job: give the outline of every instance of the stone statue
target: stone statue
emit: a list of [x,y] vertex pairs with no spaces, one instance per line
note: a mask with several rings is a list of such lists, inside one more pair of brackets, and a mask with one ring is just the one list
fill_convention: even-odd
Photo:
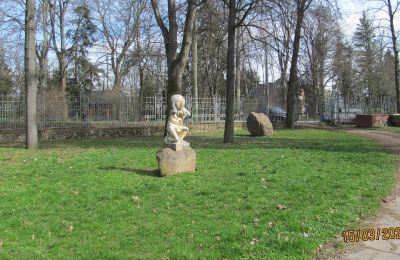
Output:
[[190,116],[190,112],[185,108],[185,100],[182,95],[176,94],[171,97],[171,110],[168,118],[167,129],[167,135],[164,140],[167,145],[188,145],[189,143],[183,140],[187,134],[189,130],[189,128],[183,125],[183,121],[185,117]]
[[167,134],[164,140],[166,145],[165,147],[159,150],[156,155],[160,176],[169,176],[184,172],[194,172],[196,168],[196,152],[190,147],[189,143],[183,140],[190,129],[182,124],[185,117],[190,116],[190,112],[185,107],[185,98],[181,95],[177,94],[172,96],[170,101],[171,103],[171,110],[169,114],[166,128]]

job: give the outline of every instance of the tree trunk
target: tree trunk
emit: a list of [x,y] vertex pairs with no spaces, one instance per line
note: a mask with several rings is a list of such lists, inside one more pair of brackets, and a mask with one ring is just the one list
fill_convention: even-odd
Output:
[[[63,11],[61,11],[60,12],[60,29],[61,53],[60,58],[61,56],[60,62],[61,84],[62,93],[63,97],[63,119],[66,120],[68,119],[68,112],[67,91],[67,67],[65,53],[66,53],[65,40],[65,17],[66,11],[63,7]],[[61,10],[61,6],[60,9]]]
[[228,31],[228,40],[227,63],[227,69],[226,92],[226,115],[225,120],[224,139],[224,143],[234,143],[234,101],[235,79],[235,38],[236,30],[235,26],[236,16],[236,0],[229,0],[229,8]]
[[66,93],[67,86],[67,75],[66,71],[67,69],[64,54],[61,54],[60,56],[61,58],[59,59],[60,75],[60,86],[62,98],[62,116],[63,120],[69,119],[68,118],[68,111],[67,92]]
[[157,23],[161,30],[163,36],[167,59],[168,74],[167,93],[167,107],[165,112],[166,118],[164,132],[164,136],[166,136],[167,132],[166,128],[171,107],[170,101],[170,97],[175,94],[181,93],[182,83],[182,75],[187,62],[190,49],[192,43],[194,22],[195,20],[197,4],[195,0],[188,0],[188,5],[185,22],[184,21],[183,36],[179,54],[177,53],[178,47],[178,39],[177,41],[178,34],[177,13],[175,0],[168,0],[168,29],[165,25],[158,6],[158,0],[151,0],[152,7]]
[[266,100],[266,105],[267,111],[266,109],[267,115],[268,116],[269,116],[268,113],[270,104],[269,103],[270,98],[269,91],[269,68],[268,53],[268,46],[266,43],[264,47],[265,55],[265,82]]
[[36,114],[36,109],[37,81],[36,69],[35,38],[35,22],[34,18],[35,14],[35,0],[26,0],[25,28],[25,70],[26,104],[26,147],[29,149],[37,149],[38,145],[38,132]]
[[235,107],[236,112],[240,117],[240,107],[241,99],[240,101],[241,89],[241,81],[241,66],[240,68],[241,62],[240,53],[241,47],[240,42],[241,30],[241,26],[236,29],[238,30],[236,36],[236,50],[235,59],[236,57],[235,66],[236,70],[235,71],[235,99],[236,103]]
[[48,22],[48,1],[43,1],[42,8],[42,12],[43,34],[43,40],[41,52],[39,62],[40,60],[39,77],[39,90],[44,90],[47,88],[48,74],[48,51],[49,47]]
[[192,55],[192,85],[193,105],[193,109],[192,113],[193,115],[193,119],[196,120],[197,119],[198,111],[198,54],[197,41],[197,37],[198,36],[194,35],[192,41],[192,51],[191,49]]
[[184,67],[177,66],[173,66],[168,73],[167,94],[168,99],[169,101],[171,96],[176,94],[181,93],[182,85],[182,77],[184,69]]
[[143,93],[145,88],[144,83],[144,68],[141,66],[139,66],[139,79],[140,83],[139,96],[139,120],[142,121],[143,121],[144,117],[144,110],[143,112],[144,105],[143,98]]
[[400,113],[400,92],[399,71],[399,52],[397,46],[397,37],[396,32],[394,26],[394,15],[391,4],[391,0],[387,0],[388,11],[389,15],[390,27],[391,32],[392,46],[393,47],[395,62],[394,60],[395,74],[395,78],[396,98],[396,105],[397,113]]
[[114,79],[112,91],[114,95],[119,95],[119,94],[121,90],[122,78],[119,74],[114,72]]
[[325,73],[324,62],[325,58],[323,57],[320,58],[319,71],[319,81],[317,91],[317,108],[318,108],[317,112],[315,116],[319,116],[322,112],[323,114],[321,105],[324,97],[324,93],[325,85],[324,86]]
[[300,43],[302,24],[304,16],[306,0],[298,0],[297,11],[297,18],[294,38],[290,72],[288,85],[287,96],[287,113],[286,126],[289,128],[294,128],[295,116],[295,111],[296,97],[298,89],[298,85],[297,66],[300,47]]

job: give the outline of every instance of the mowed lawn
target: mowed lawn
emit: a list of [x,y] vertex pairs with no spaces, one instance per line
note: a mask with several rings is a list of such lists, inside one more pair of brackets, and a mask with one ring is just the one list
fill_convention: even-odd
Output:
[[373,127],[369,129],[376,130],[387,131],[389,132],[400,133],[400,127],[382,126],[384,127]]
[[44,143],[39,151],[28,151],[20,147],[0,147],[0,239],[3,243],[0,249],[0,258],[18,259],[84,259],[121,258],[144,259],[221,259],[254,258],[288,259],[311,258],[322,243],[332,240],[345,229],[353,228],[358,219],[372,216],[379,207],[381,199],[392,190],[394,179],[394,157],[385,152],[380,145],[348,134],[319,130],[279,130],[270,138],[248,136],[246,131],[238,131],[235,145],[222,144],[222,132],[193,135],[187,138],[197,153],[197,173],[161,178],[155,176],[157,165],[155,154],[162,144],[161,137],[138,137],[100,140],[69,141]]

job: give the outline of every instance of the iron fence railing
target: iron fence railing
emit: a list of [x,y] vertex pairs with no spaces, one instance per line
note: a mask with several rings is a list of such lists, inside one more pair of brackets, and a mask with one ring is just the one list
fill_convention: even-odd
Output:
[[[43,92],[39,92],[37,96],[37,120],[39,128],[43,129],[54,128],[90,128],[121,127],[141,125],[158,124],[165,120],[166,99],[160,93],[142,99],[122,93],[95,91],[88,93],[83,93],[72,97]],[[357,114],[376,113],[395,113],[395,99],[391,97],[362,98],[358,97],[346,98],[334,94],[326,96],[323,104],[324,112],[319,116],[310,116],[300,106],[296,106],[297,111],[302,111],[296,115],[298,120],[328,120],[342,122],[350,122]],[[211,97],[194,99],[191,95],[186,95],[186,106],[192,113],[191,117],[186,120],[193,123],[205,123],[224,122],[225,118],[226,101],[224,97],[217,95]],[[23,96],[0,96],[0,130],[25,129],[25,101]],[[236,121],[245,121],[249,113],[254,111],[269,114],[271,121],[286,121],[286,112],[279,114],[270,114],[264,98],[246,98],[242,97],[239,102],[235,101],[234,115]]]
[[[122,127],[149,124],[158,124],[165,120],[166,99],[159,93],[152,97],[146,97],[142,103],[138,97],[132,97],[123,93],[117,94],[96,92],[88,93],[83,93],[77,96],[68,97],[41,92],[37,96],[37,120],[39,128],[43,129],[56,128]],[[185,120],[195,123],[202,123],[223,122],[225,119],[225,113],[226,103],[225,99],[217,95],[210,98],[199,98],[195,101],[189,94],[186,98],[186,106],[192,113],[191,117]],[[25,129],[25,102],[23,96],[0,96],[0,130]],[[257,109],[261,104],[258,100],[246,99],[241,99],[240,108],[235,107],[235,120],[245,120],[248,113]]]

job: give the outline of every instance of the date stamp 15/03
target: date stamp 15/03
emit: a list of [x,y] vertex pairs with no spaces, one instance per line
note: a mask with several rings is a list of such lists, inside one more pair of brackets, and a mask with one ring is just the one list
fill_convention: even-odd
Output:
[[345,243],[349,242],[370,241],[379,240],[400,239],[400,227],[391,227],[387,228],[366,229],[352,230],[346,230],[342,232],[343,240]]

